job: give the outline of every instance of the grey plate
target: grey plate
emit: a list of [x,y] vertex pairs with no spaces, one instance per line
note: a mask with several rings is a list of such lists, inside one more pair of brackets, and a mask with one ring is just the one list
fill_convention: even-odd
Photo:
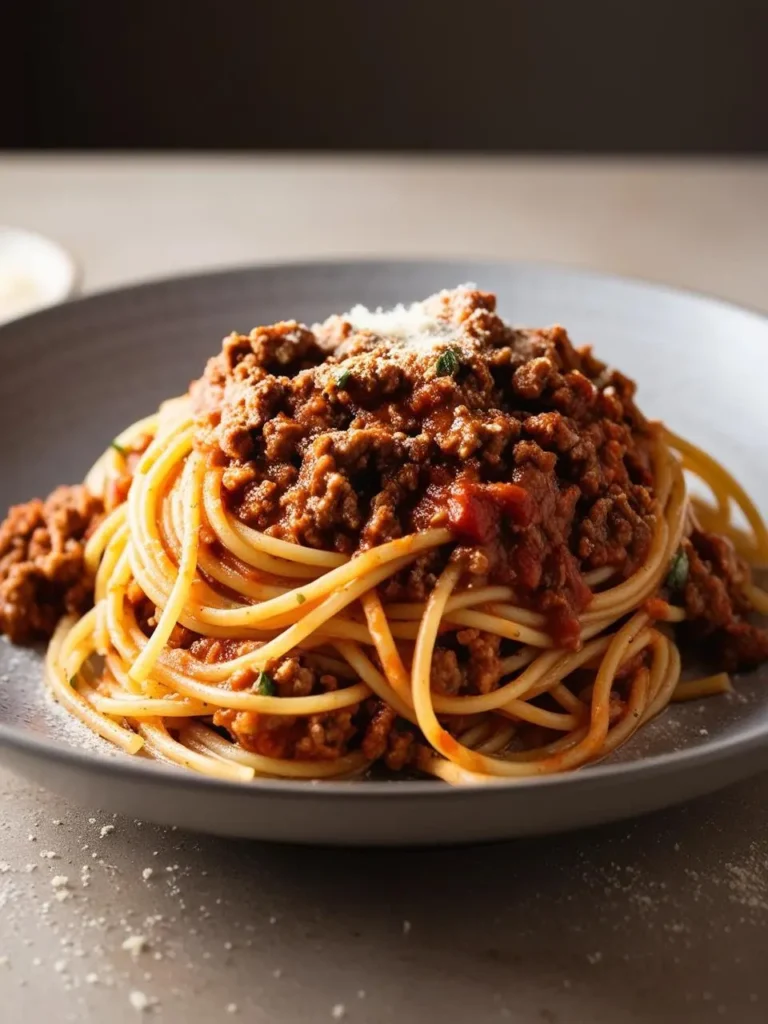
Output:
[[[762,439],[767,436],[768,320],[715,300],[641,283],[560,268],[522,264],[434,261],[329,263],[264,267],[179,279],[99,295],[29,317],[0,329],[0,435],[4,439],[0,497],[1,507],[79,478],[119,428],[156,408],[161,399],[182,392],[228,332],[291,317],[311,322],[360,302],[373,306],[420,298],[440,288],[471,281],[498,294],[503,315],[520,324],[564,323],[576,343],[594,342],[596,350],[639,381],[641,406],[726,461],[764,509],[768,508],[768,481]],[[614,759],[571,775],[461,791],[432,782],[328,783],[314,785],[264,781],[242,786],[210,780],[118,754],[70,721],[42,695],[40,654],[0,646],[0,747],[7,765],[75,800],[157,822],[230,835],[296,842],[393,845],[466,842],[564,830],[645,812],[702,794],[768,766],[768,696],[758,672],[741,680],[738,695],[670,708]]]

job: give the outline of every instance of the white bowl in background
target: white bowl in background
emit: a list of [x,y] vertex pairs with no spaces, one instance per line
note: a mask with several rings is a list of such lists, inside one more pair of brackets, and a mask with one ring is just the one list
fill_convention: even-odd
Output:
[[75,262],[68,252],[56,242],[34,232],[6,226],[0,226],[0,324],[45,307],[54,305],[73,295],[77,288],[78,274]]

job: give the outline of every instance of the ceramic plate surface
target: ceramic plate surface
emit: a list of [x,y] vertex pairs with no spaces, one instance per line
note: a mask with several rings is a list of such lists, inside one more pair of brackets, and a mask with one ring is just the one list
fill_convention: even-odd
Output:
[[[471,281],[498,294],[501,314],[518,325],[564,324],[575,343],[593,342],[598,353],[638,381],[640,408],[712,452],[746,485],[764,512],[768,509],[768,469],[764,440],[768,435],[768,321],[758,315],[715,300],[637,282],[542,265],[465,262],[358,262],[261,267],[166,281],[98,295],[10,323],[0,330],[0,436],[4,437],[0,497],[1,508],[81,478],[108,441],[126,424],[154,410],[162,399],[183,392],[228,332],[293,317],[310,323],[361,301],[369,307],[419,299],[439,289]],[[433,781],[354,782],[314,784],[264,781],[243,785],[220,782],[119,754],[71,721],[43,695],[41,652],[14,648],[0,643],[0,757],[12,768],[74,800],[143,819],[229,835],[313,843],[396,845],[465,842],[564,830],[649,811],[705,793],[768,766],[768,672],[741,677],[736,695],[670,707],[614,758],[571,775],[456,790]]]

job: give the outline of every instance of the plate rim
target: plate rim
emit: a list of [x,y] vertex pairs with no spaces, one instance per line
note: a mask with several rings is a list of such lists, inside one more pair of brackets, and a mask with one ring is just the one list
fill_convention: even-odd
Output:
[[[572,772],[470,783],[460,787],[441,785],[436,780],[303,781],[257,778],[247,783],[217,779],[120,753],[102,756],[64,742],[55,745],[28,730],[0,722],[0,751],[8,748],[86,773],[96,766],[109,776],[148,782],[163,781],[170,787],[231,794],[280,795],[293,798],[340,797],[348,799],[368,795],[377,801],[400,797],[454,799],[480,792],[505,794],[543,789],[553,790],[606,785],[626,779],[686,773],[728,762],[734,758],[746,758],[768,746],[768,722],[743,734],[727,735],[692,746],[616,764],[600,763]],[[42,308],[0,325],[0,347],[6,335],[35,319],[45,319],[86,306],[98,305],[139,292],[147,293],[176,285],[188,286],[250,272],[313,271],[323,267],[340,271],[361,267],[378,268],[473,265],[496,270],[554,272],[593,283],[608,282],[642,289],[713,306],[754,319],[768,332],[768,313],[713,294],[646,279],[552,261],[486,259],[481,256],[405,257],[344,254],[327,258],[251,262],[161,276],[100,290],[84,296],[75,294],[59,304]]]
[[[323,266],[339,270],[364,266],[381,269],[398,266],[452,266],[472,264],[500,270],[527,270],[550,271],[595,282],[603,281],[661,292],[669,296],[696,300],[753,318],[768,328],[768,310],[728,298],[720,294],[672,284],[642,276],[628,275],[555,260],[501,259],[479,255],[466,256],[383,256],[349,253],[324,257],[250,261],[206,268],[191,268],[176,274],[161,274],[99,289],[82,294],[83,274],[77,273],[76,286],[62,301],[39,308],[0,324],[0,346],[3,334],[34,318],[56,316],[62,311],[110,300],[121,295],[129,296],[137,291],[150,291],[176,285],[199,283],[214,278],[221,279],[234,275],[252,272],[309,271]],[[72,254],[52,238],[41,234],[41,238],[61,248],[69,257],[77,269],[78,265]],[[0,229],[12,227],[1,223]]]
[[589,780],[597,786],[628,778],[681,774],[726,763],[733,757],[743,758],[768,747],[768,724],[745,735],[739,734],[723,737],[693,746],[616,764],[600,763],[569,772],[468,783],[459,787],[443,785],[437,780],[349,780],[343,781],[274,779],[257,777],[246,783],[218,779],[114,751],[109,756],[96,754],[64,742],[55,746],[35,734],[0,722],[0,751],[7,747],[66,766],[86,771],[97,766],[100,772],[125,778],[127,773],[137,781],[164,781],[176,787],[233,793],[283,794],[300,797],[321,793],[334,796],[359,797],[363,791],[376,799],[405,795],[423,798],[441,794],[524,791],[585,786]]

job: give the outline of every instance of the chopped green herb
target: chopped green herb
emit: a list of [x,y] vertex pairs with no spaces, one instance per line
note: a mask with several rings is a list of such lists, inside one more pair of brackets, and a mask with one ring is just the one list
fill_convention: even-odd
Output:
[[306,600],[306,598],[304,594],[300,592],[299,591],[296,595],[296,599],[298,604],[303,604]]
[[336,378],[336,384],[339,389],[344,389],[349,382],[352,376],[350,369],[345,369],[340,372]]
[[680,548],[672,560],[665,582],[670,591],[681,591],[684,587],[688,578],[690,565],[688,556],[684,549]]
[[77,674],[76,674],[69,677],[69,683],[70,687],[74,688],[77,682]]
[[457,372],[460,366],[460,353],[455,348],[447,348],[439,357],[436,364],[436,372],[437,376],[454,376]]
[[117,442],[114,439],[111,443],[111,447],[114,449],[124,458],[126,457],[128,453],[126,449]]
[[269,674],[265,671],[261,671],[256,682],[256,693],[263,696],[274,696],[276,691],[274,682]]

